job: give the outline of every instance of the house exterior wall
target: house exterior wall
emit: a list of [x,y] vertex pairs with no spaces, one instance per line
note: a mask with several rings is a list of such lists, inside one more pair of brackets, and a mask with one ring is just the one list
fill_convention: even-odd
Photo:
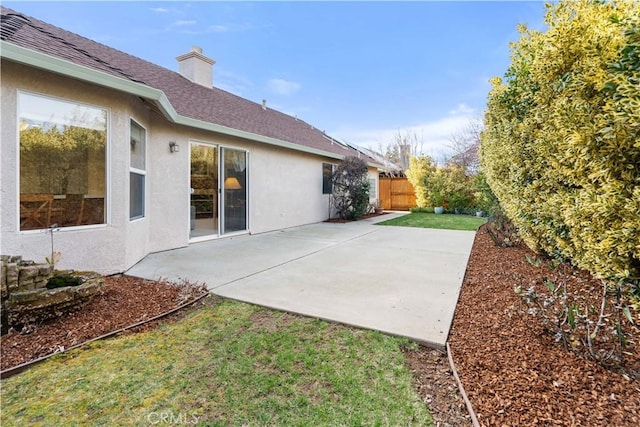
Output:
[[300,153],[294,156],[285,156],[282,150],[276,150],[256,149],[252,162],[252,172],[251,181],[252,189],[250,202],[254,208],[251,213],[251,232],[261,232],[323,221],[329,217],[329,195],[322,195],[322,162],[328,160]]
[[[167,122],[158,112],[152,112],[151,125],[148,131],[148,137],[146,209],[146,217],[151,236],[146,253],[137,255],[127,266],[129,267],[149,253],[187,246],[189,242],[189,198],[190,180],[189,149],[188,138],[183,135],[184,130]],[[180,151],[176,153],[170,152],[169,142],[175,142],[180,146]]]
[[[322,163],[338,161],[310,154],[294,151],[218,134],[174,125],[165,121],[154,120],[153,131],[155,140],[160,142],[154,146],[149,162],[151,168],[148,173],[151,189],[150,215],[153,230],[163,230],[164,237],[154,237],[151,250],[157,251],[188,244],[188,221],[178,224],[177,218],[188,218],[189,194],[189,147],[191,142],[196,142],[244,150],[248,151],[249,212],[248,223],[250,233],[259,233],[322,221],[328,218],[329,196],[322,194]],[[169,153],[168,141],[175,141],[181,149],[178,153]],[[168,206],[174,205],[176,200],[181,200],[178,206],[172,206],[170,214],[166,212]]]
[[[1,87],[2,97],[0,176],[0,210],[1,234],[0,253],[22,255],[27,259],[42,260],[51,254],[51,235],[43,230],[19,231],[19,217],[17,99],[20,91],[98,106],[108,110],[107,146],[107,224],[90,226],[63,228],[53,233],[54,249],[62,254],[58,268],[71,268],[111,273],[122,271],[126,264],[127,254],[127,232],[140,235],[142,224],[128,224],[128,191],[123,191],[128,185],[128,140],[129,118],[132,114],[131,105],[135,103],[135,98],[120,94],[98,87],[6,61],[2,61]],[[141,236],[142,247],[147,239]]]
[[[107,224],[101,225],[63,228],[53,233],[54,249],[63,255],[56,268],[69,268],[110,273],[125,271],[149,253],[186,246],[189,242],[190,141],[194,141],[248,150],[249,211],[248,224],[250,233],[259,233],[322,221],[329,217],[329,195],[322,195],[322,162],[337,163],[337,159],[331,159],[174,124],[137,97],[3,60],[1,80],[2,97],[0,175],[0,253],[22,255],[27,259],[42,260],[51,253],[51,235],[43,230],[19,232],[18,143],[17,96],[21,91],[98,106],[108,110],[107,147]],[[129,221],[129,131],[131,118],[146,129],[147,141],[145,218]],[[168,144],[173,141],[181,147],[179,152],[171,154]],[[377,172],[373,167],[368,174],[377,180]]]

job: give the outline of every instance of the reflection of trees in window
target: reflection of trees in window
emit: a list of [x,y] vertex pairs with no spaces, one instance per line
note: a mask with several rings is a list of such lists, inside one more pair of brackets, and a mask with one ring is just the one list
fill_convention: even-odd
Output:
[[[42,224],[49,222],[64,226],[104,223],[106,175],[106,111],[47,99],[42,103],[49,105],[50,112],[40,106],[34,107],[35,111],[29,109],[40,98],[30,95],[22,95],[24,100],[20,123],[20,198],[21,230],[43,228]],[[48,205],[37,204],[38,195],[43,200],[51,200]],[[67,116],[60,118],[66,110]],[[59,105],[61,109],[50,108]]]
[[246,153],[243,151],[229,149],[225,149],[225,167],[230,168],[234,172],[241,172],[247,167],[245,166],[246,160]]
[[46,131],[40,128],[29,128],[20,132],[21,180],[21,193],[48,193],[60,195],[69,194],[104,195],[104,173],[106,132],[97,130],[72,126],[65,126],[61,132],[56,126]]
[[203,145],[199,145],[191,144],[191,175],[205,175],[216,176],[215,165],[216,148],[214,147]]
[[146,130],[132,120],[130,122],[130,179],[129,196],[130,220],[137,219],[145,217],[145,193],[146,171]]

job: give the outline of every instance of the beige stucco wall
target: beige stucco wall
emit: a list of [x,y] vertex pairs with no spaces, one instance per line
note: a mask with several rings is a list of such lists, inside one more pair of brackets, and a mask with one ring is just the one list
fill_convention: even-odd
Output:
[[[3,60],[1,77],[2,97],[0,172],[0,253],[22,255],[26,258],[40,261],[50,254],[50,235],[43,231],[19,232],[17,168],[18,163],[17,98],[19,90],[92,105],[108,109],[108,175],[107,179],[108,223],[104,225],[64,228],[54,234],[55,250],[63,253],[58,268],[70,268],[112,273],[124,271],[149,253],[189,245],[189,191],[190,185],[189,144],[193,141],[248,150],[249,214],[249,232],[258,233],[322,221],[328,218],[329,196],[322,194],[322,162],[337,163],[335,160],[173,124],[138,98],[94,85],[77,81]],[[146,217],[129,222],[129,123],[132,118],[147,130]],[[172,140],[180,146],[179,153],[171,153],[168,146]],[[369,175],[377,180],[377,171],[371,167]]]
[[19,232],[19,191],[17,181],[18,158],[17,99],[19,91],[27,92],[107,108],[109,117],[108,122],[107,163],[108,173],[106,194],[109,201],[107,208],[108,225],[63,228],[54,234],[54,249],[63,254],[57,268],[73,268],[111,273],[122,271],[126,264],[128,220],[128,193],[122,190],[128,186],[128,139],[129,108],[136,98],[114,93],[103,88],[68,79],[46,72],[22,66],[6,61],[2,61],[1,87],[2,97],[0,173],[0,227],[1,232],[0,253],[22,255],[27,259],[41,261],[51,253],[51,237],[48,232],[38,230]]
[[[151,153],[150,163],[154,167],[149,172],[152,197],[150,214],[153,230],[166,230],[167,235],[154,237],[152,251],[165,250],[180,241],[180,245],[188,245],[189,167],[189,146],[192,141],[207,144],[244,150],[248,151],[249,211],[249,232],[258,233],[322,221],[328,218],[329,195],[322,195],[322,162],[336,162],[319,156],[284,149],[228,136],[184,127],[158,121],[154,126],[154,136],[159,148]],[[180,147],[179,153],[169,153],[169,141],[175,141]],[[169,215],[165,209],[181,199],[179,206],[172,206]],[[180,226],[177,220],[186,217]]]
[[281,150],[255,148],[253,152],[252,165],[250,182],[253,189],[250,202],[254,208],[251,212],[251,232],[262,232],[282,228],[322,221],[328,218],[329,196],[322,194],[322,160],[315,156],[300,154],[293,156],[285,156]]

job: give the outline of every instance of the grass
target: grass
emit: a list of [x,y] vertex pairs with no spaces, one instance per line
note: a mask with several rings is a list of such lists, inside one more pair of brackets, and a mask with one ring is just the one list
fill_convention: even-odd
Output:
[[156,424],[233,425],[433,425],[430,415],[412,386],[410,373],[404,362],[402,347],[410,343],[406,340],[371,331],[355,329],[314,319],[300,317],[232,301],[216,299],[206,307],[192,313],[181,321],[147,332],[94,343],[91,347],[59,355],[1,383],[2,425],[147,425]]
[[477,230],[480,226],[486,222],[486,218],[480,218],[473,216],[464,215],[444,214],[437,215],[432,213],[413,213],[377,223],[379,225],[401,226],[412,227],[460,230],[468,230],[473,231]]

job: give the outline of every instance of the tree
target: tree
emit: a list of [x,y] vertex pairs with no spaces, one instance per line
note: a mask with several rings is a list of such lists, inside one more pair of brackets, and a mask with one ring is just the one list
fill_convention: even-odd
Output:
[[485,119],[486,130],[482,134],[481,163],[489,184],[507,215],[519,229],[524,240],[532,249],[565,259],[612,283],[635,283],[636,293],[640,282],[640,146],[640,11],[637,1],[562,1],[549,5],[545,21],[549,28],[545,33],[520,27],[521,39],[512,46],[512,61],[503,79],[493,78]]
[[456,165],[462,168],[469,175],[474,175],[478,172],[479,166],[479,158],[480,138],[483,127],[483,121],[479,118],[475,118],[470,120],[464,127],[451,134],[449,141],[449,147],[451,154],[446,163],[450,165]]
[[409,182],[413,185],[416,195],[416,202],[419,207],[432,207],[441,206],[462,209],[470,208],[474,204],[475,188],[475,181],[473,177],[467,176],[463,168],[454,164],[439,168],[429,156],[411,157],[410,166],[406,173]]
[[339,217],[343,219],[355,220],[366,214],[369,208],[369,192],[368,169],[366,162],[358,157],[352,156],[348,156],[337,166],[332,177],[332,197],[335,208]]
[[402,130],[398,129],[394,135],[392,140],[386,143],[379,142],[377,147],[374,151],[381,153],[386,161],[394,165],[399,169],[403,171],[407,170],[410,166],[410,158],[422,155],[424,142],[422,136],[419,136],[415,130],[411,129]]
[[402,160],[399,147],[395,144],[389,144],[386,148],[384,155],[385,160],[386,160],[394,165],[396,165],[399,169],[403,170],[402,166]]
[[416,203],[418,207],[430,207],[433,205],[432,201],[427,192],[427,183],[425,178],[433,176],[436,172],[437,168],[433,160],[428,156],[421,156],[419,157],[412,157],[410,160],[410,166],[406,172],[407,178],[414,188],[416,199]]

